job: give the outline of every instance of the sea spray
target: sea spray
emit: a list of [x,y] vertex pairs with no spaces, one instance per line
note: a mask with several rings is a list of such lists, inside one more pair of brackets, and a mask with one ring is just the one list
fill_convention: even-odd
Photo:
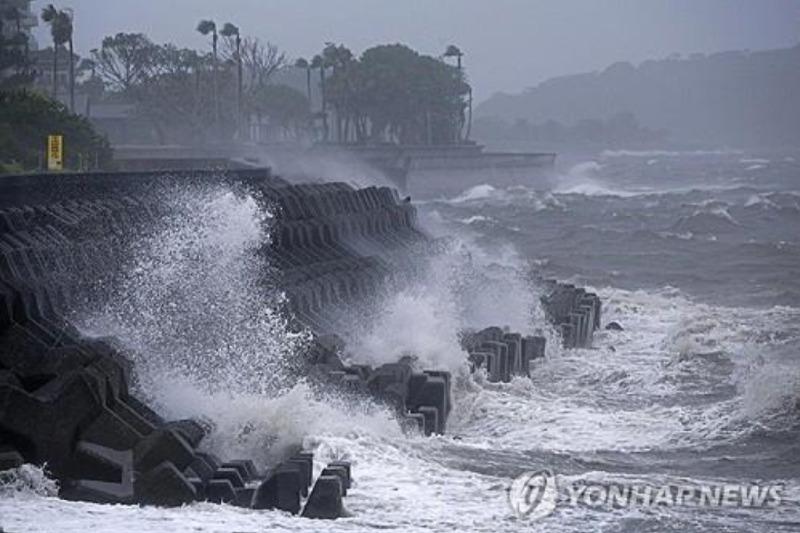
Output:
[[46,465],[42,466],[37,466],[29,464],[24,464],[16,468],[4,471],[0,471],[0,497],[6,498],[27,497],[36,496],[55,497],[58,493],[58,483],[47,475]]
[[466,368],[466,355],[460,345],[460,334],[467,329],[481,329],[495,325],[507,326],[518,333],[529,334],[534,330],[533,317],[538,311],[535,288],[526,278],[514,251],[506,248],[498,249],[496,254],[487,253],[460,239],[450,241],[436,254],[424,260],[424,265],[408,285],[384,294],[379,300],[373,316],[352,324],[346,334],[354,362],[376,365],[396,361],[405,354],[414,357],[420,369],[439,369],[456,373]]
[[290,373],[295,355],[304,342],[304,335],[290,333],[280,309],[284,295],[270,287],[270,265],[260,252],[267,240],[270,215],[250,196],[242,196],[224,188],[198,188],[171,190],[165,200],[168,214],[131,246],[131,259],[113,295],[100,310],[81,316],[78,322],[86,332],[116,337],[136,364],[138,384],[145,396],[159,403],[160,390],[154,384],[165,376],[191,379],[204,389],[264,393],[283,386]]
[[319,440],[327,436],[370,436],[374,438],[403,438],[403,434],[393,412],[385,406],[368,401],[361,397],[344,394],[335,389],[314,387],[303,379],[290,388],[270,396],[252,393],[219,391],[210,394],[197,388],[193,383],[179,382],[165,383],[161,398],[173,418],[201,416],[214,422],[216,428],[203,442],[202,447],[224,459],[244,457],[254,460],[260,467],[269,467],[282,459],[289,450],[301,444],[308,438]]

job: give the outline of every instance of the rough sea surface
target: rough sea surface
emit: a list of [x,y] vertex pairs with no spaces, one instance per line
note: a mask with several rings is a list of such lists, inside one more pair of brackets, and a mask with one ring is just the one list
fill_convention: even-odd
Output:
[[[564,165],[557,179],[527,187],[495,188],[487,184],[420,205],[422,224],[434,235],[455,235],[453,254],[432,263],[417,285],[388,298],[376,325],[354,335],[352,358],[374,364],[395,359],[403,351],[417,352],[426,363],[455,371],[454,409],[445,437],[404,436],[386,410],[322,394],[301,382],[272,395],[250,385],[235,387],[237,369],[254,365],[270,374],[303,341],[281,332],[281,321],[242,293],[250,287],[249,268],[232,269],[261,236],[253,203],[223,193],[200,201],[221,207],[219,224],[185,236],[187,224],[150,238],[129,278],[124,299],[83,319],[93,333],[118,335],[142,361],[140,386],[167,416],[204,415],[221,428],[206,444],[212,451],[268,461],[267,449],[282,438],[300,440],[316,452],[317,466],[335,458],[352,460],[355,483],[345,502],[350,516],[334,522],[311,521],[276,512],[260,512],[207,504],[168,509],[97,505],[59,501],[43,472],[28,466],[0,487],[0,525],[6,532],[159,531],[227,532],[286,531],[533,531],[566,532],[721,531],[768,532],[800,530],[800,157],[792,153],[623,151],[594,154]],[[758,508],[655,506],[650,507],[558,506],[552,515],[536,520],[515,517],[507,502],[507,487],[522,472],[550,469],[561,483],[638,483],[652,485],[780,484],[782,501],[779,506]],[[151,340],[202,318],[207,301],[197,301],[197,287],[206,284],[249,325],[239,334],[235,322],[223,331],[232,341],[209,351],[208,357],[242,350],[255,331],[271,331],[262,352],[250,345],[231,367],[217,368],[221,389],[208,394],[209,372],[160,383],[159,346]],[[498,325],[551,335],[547,359],[536,366],[531,377],[499,385],[465,374],[455,337],[460,328]],[[542,322],[531,272],[592,287],[604,301],[604,324],[616,320],[625,330],[596,333],[593,349],[563,352]],[[188,241],[189,256],[226,275],[195,278],[182,255]],[[157,283],[175,287],[170,300],[137,288]],[[198,351],[173,339],[172,350],[189,355]],[[173,374],[196,363],[187,359],[169,368]],[[241,426],[248,426],[247,438],[231,440]],[[466,269],[457,264],[467,256],[473,265]],[[218,231],[226,245],[217,252]]]

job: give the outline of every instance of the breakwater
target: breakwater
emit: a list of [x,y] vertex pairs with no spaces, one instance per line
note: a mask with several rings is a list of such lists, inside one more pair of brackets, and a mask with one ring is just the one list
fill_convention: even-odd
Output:
[[[0,470],[26,463],[44,464],[60,485],[63,498],[104,502],[174,505],[205,500],[261,509],[277,508],[311,517],[334,518],[343,514],[342,500],[352,480],[349,462],[330,462],[314,480],[313,456],[297,448],[269,465],[257,465],[246,459],[223,461],[203,449],[203,441],[214,428],[205,420],[167,420],[136,394],[134,364],[119,347],[104,339],[87,337],[70,322],[70,304],[79,296],[96,290],[95,280],[112,278],[132,237],[168,214],[163,192],[169,188],[221,183],[261,201],[272,213],[269,242],[264,242],[265,278],[286,292],[285,311],[295,329],[311,332],[313,338],[302,356],[310,378],[353,395],[363,395],[391,406],[409,432],[445,433],[452,406],[452,375],[436,368],[419,368],[411,357],[376,367],[346,364],[346,347],[339,337],[348,309],[363,305],[378,291],[398,287],[414,276],[416,260],[436,251],[437,243],[417,228],[415,207],[388,188],[355,189],[345,183],[291,184],[262,170],[219,174],[213,172],[9,177],[0,186]],[[545,338],[518,335],[497,326],[474,332],[463,332],[462,345],[474,371],[484,370],[491,381],[510,381],[512,376],[528,374],[531,361],[544,357]],[[548,319],[560,329],[566,347],[588,346],[601,317],[598,297],[568,285],[546,281],[542,301]]]

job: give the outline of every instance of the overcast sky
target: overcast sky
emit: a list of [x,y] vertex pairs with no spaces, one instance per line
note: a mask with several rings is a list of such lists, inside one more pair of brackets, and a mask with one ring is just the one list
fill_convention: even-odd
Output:
[[[793,46],[800,40],[800,0],[54,0],[59,8],[73,7],[76,18],[76,45],[80,54],[98,46],[104,36],[120,32],[144,32],[158,42],[171,41],[183,46],[198,47],[208,46],[207,41],[193,30],[198,20],[211,17],[221,24],[230,21],[240,26],[243,33],[274,42],[292,58],[310,56],[319,51],[326,41],[346,44],[357,53],[377,43],[401,42],[430,55],[439,55],[450,42],[458,45],[465,53],[465,63],[478,99],[484,99],[496,91],[517,92],[554,76],[601,69],[618,60],[638,62],[675,53],[712,52],[735,49],[760,49]],[[40,24],[36,34],[44,47],[49,41],[48,29]],[[36,0],[33,7],[38,11],[50,1]]]

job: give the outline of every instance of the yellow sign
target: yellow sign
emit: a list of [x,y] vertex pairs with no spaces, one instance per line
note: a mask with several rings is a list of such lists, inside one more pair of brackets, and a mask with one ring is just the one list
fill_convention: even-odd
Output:
[[59,171],[63,170],[63,136],[59,135],[50,135],[48,138],[48,170],[53,171]]

